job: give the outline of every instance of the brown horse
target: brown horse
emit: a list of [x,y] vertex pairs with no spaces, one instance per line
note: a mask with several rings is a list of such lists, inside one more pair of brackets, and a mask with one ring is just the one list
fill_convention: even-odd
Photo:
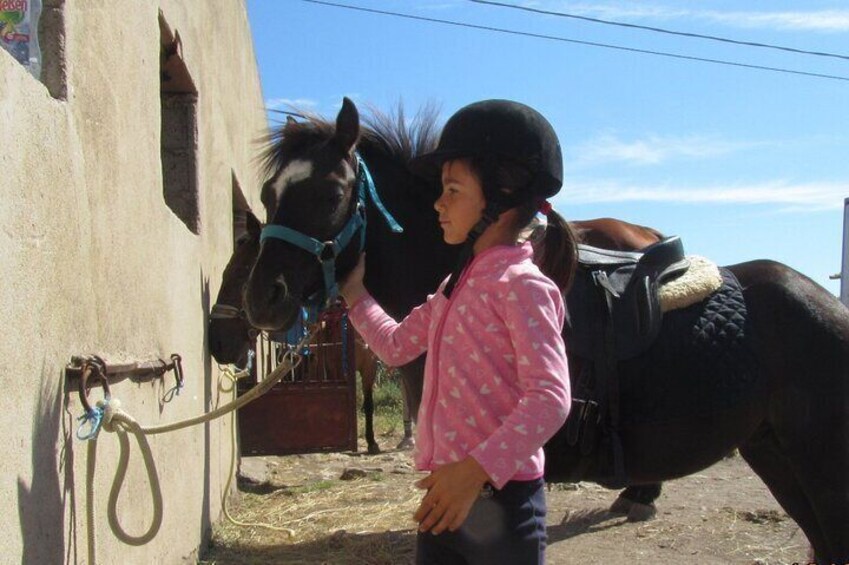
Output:
[[[247,321],[242,305],[242,290],[250,269],[258,253],[261,224],[251,212],[246,211],[246,232],[236,243],[236,247],[223,273],[221,286],[211,311],[208,329],[208,341],[211,355],[220,364],[234,364],[243,368],[247,364],[249,353],[255,346],[259,332]],[[380,453],[380,449],[374,435],[373,422],[374,409],[373,392],[377,368],[377,358],[355,331],[354,343],[355,367],[361,378],[364,401],[362,407],[365,423],[365,436],[368,452],[372,454]]]
[[[681,345],[693,335],[683,324],[717,312],[707,311],[714,298],[665,314],[660,336],[670,338],[620,366],[621,442],[628,485],[647,485],[691,474],[714,463],[736,447],[769,488],[783,508],[802,528],[812,545],[818,563],[849,563],[849,311],[832,294],[793,269],[772,261],[753,261],[725,268],[724,275],[737,308],[731,316],[740,332],[711,351],[709,341],[697,356]],[[269,178],[262,190],[272,233],[295,232],[318,242],[333,241],[365,206],[365,230],[366,287],[389,314],[399,319],[426,299],[456,262],[456,250],[443,244],[432,206],[436,186],[412,176],[406,165],[414,154],[433,148],[433,136],[411,136],[403,118],[397,130],[361,129],[356,107],[346,98],[334,124],[318,121],[287,125],[277,134],[267,154]],[[330,269],[321,269],[314,254],[276,237],[264,240],[246,285],[245,309],[253,325],[266,329],[288,328],[302,304],[353,268],[361,251],[359,244],[340,246]],[[586,461],[579,449],[555,438],[546,447],[546,478],[556,481],[581,479],[607,482],[605,460]],[[384,207],[357,195],[357,176],[363,166],[354,154],[354,148],[369,168]],[[394,233],[381,216],[381,207],[391,210],[406,232]],[[742,353],[747,366],[742,371],[732,353]],[[419,124],[417,132],[434,132]]]
[[664,237],[662,233],[653,228],[626,222],[611,218],[600,218],[588,220],[574,220],[568,222],[576,241],[580,243],[603,249],[625,251],[638,251],[660,241]]

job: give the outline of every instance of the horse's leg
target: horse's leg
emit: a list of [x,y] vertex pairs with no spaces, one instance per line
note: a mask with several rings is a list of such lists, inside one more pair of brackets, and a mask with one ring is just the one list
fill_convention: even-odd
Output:
[[[800,486],[799,490],[782,497],[776,492],[776,497],[789,514],[799,513],[798,524],[805,532],[813,546],[817,563],[849,563],[849,442],[847,434],[848,401],[838,408],[829,397],[841,397],[834,391],[823,390],[818,394],[811,388],[817,385],[808,384],[808,390],[790,389],[786,394],[798,397],[780,399],[773,425],[776,438],[775,445]],[[795,500],[791,501],[795,506],[785,506],[785,498],[804,494],[804,503],[813,509],[813,515],[799,512],[803,502]],[[849,370],[845,369],[844,375],[849,375]],[[779,483],[778,488],[786,486]]]
[[662,487],[662,483],[653,483],[655,484],[637,485],[632,485],[623,490],[611,506],[610,513],[627,515],[628,521],[635,522],[650,520],[656,516],[657,510],[654,502],[660,495]]
[[373,425],[374,408],[373,393],[375,378],[375,373],[372,371],[361,371],[362,386],[363,392],[363,404],[362,409],[364,414],[365,424],[365,437],[367,444],[367,449],[369,454],[378,454],[381,452],[378,444],[375,439]]
[[404,437],[398,445],[396,449],[411,449],[415,444],[412,428],[420,405],[424,378],[424,374],[425,354],[415,360],[403,366],[398,369],[401,376],[402,386],[402,392],[404,403]]
[[356,333],[354,342],[356,370],[360,373],[363,395],[363,403],[362,407],[365,423],[365,437],[369,454],[380,454],[380,448],[375,439],[373,423],[374,415],[374,399],[373,394],[377,371],[376,359],[360,336]]
[[849,563],[849,312],[836,298],[806,277],[783,265],[770,262],[754,262],[731,267],[743,284],[747,307],[759,342],[758,355],[762,370],[768,371],[771,381],[767,422],[775,438],[773,445],[784,459],[799,485],[797,490],[780,496],[785,498],[801,492],[813,513],[804,513],[804,503],[796,501],[786,511],[799,513],[799,523],[813,545],[818,562]]
[[781,506],[802,529],[814,548],[826,546],[814,509],[811,505],[790,463],[782,453],[782,449],[772,431],[765,427],[739,447],[740,454],[755,472],[764,482]]
[[415,446],[415,441],[413,435],[413,418],[411,414],[410,404],[407,400],[409,394],[405,391],[405,387],[402,386],[403,414],[403,429],[404,435],[402,439],[396,447],[398,449],[406,450],[411,449]]

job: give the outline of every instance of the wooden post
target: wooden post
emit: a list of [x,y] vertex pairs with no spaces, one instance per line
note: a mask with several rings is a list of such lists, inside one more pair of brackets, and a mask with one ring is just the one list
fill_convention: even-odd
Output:
[[841,272],[840,297],[842,302],[849,307],[849,198],[845,198],[844,203],[843,245],[842,266]]

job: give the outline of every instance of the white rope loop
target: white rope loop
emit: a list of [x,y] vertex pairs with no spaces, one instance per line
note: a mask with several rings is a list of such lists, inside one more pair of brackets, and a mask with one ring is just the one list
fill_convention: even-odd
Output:
[[[240,408],[267,392],[300,363],[302,357],[299,352],[306,347],[316,334],[317,325],[310,328],[297,345],[293,346],[285,353],[279,364],[263,381],[243,395],[212,411],[193,418],[158,426],[141,426],[128,414],[120,409],[120,401],[114,397],[103,404],[103,417],[101,429],[117,434],[120,450],[118,465],[109,495],[107,513],[109,524],[116,538],[129,545],[138,546],[146,544],[157,535],[163,519],[163,499],[153,456],[146,436],[168,432],[207,422]],[[129,459],[129,445],[128,432],[135,436],[145,463],[153,504],[153,518],[146,532],[138,536],[129,535],[121,525],[117,513],[117,503],[126,475]],[[87,476],[86,513],[88,525],[88,563],[96,564],[96,542],[94,518],[94,478],[96,466],[97,435],[90,440],[87,452]],[[227,368],[224,376],[235,384],[224,392],[233,391],[235,396],[236,380],[250,373],[249,369],[236,372]],[[224,494],[225,500],[229,491],[235,464],[235,421],[234,417],[232,438],[233,456],[230,472]],[[227,512],[225,503],[225,515],[235,524],[267,527],[294,535],[294,531],[287,528],[280,528],[266,524],[247,524],[234,521]]]
[[[133,418],[122,412],[116,412],[103,428],[111,431],[105,426],[111,426],[117,434],[120,445],[120,453],[118,467],[110,492],[107,511],[109,524],[113,532],[119,540],[129,545],[136,546],[144,545],[153,539],[157,534],[161,525],[163,516],[163,503],[160,485],[153,456],[147,438]],[[137,440],[145,465],[152,496],[153,508],[153,517],[148,531],[139,536],[133,536],[127,533],[120,524],[117,514],[117,504],[121,489],[125,478],[129,460],[129,442],[128,433],[132,433]]]

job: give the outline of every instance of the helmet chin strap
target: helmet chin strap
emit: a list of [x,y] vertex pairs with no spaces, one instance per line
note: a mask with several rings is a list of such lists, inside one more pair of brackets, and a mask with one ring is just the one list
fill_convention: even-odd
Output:
[[449,299],[455,286],[462,274],[474,255],[474,244],[478,239],[490,225],[496,222],[501,213],[507,209],[507,206],[488,201],[484,209],[481,218],[469,232],[461,250],[457,263],[446,285],[443,290],[443,294]]

